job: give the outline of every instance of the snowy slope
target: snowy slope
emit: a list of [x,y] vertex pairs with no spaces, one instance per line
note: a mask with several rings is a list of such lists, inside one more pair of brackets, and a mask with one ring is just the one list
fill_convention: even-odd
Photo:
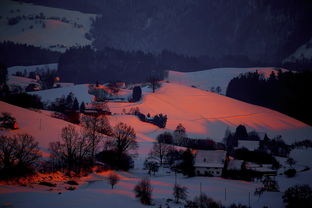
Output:
[[8,67],[8,75],[11,75],[17,73],[15,72],[19,72],[23,73],[26,72],[28,76],[29,72],[32,72],[41,71],[52,70],[56,71],[58,68],[58,63],[53,63],[49,64],[40,65],[22,66],[16,66]]
[[63,96],[63,95],[67,96],[70,92],[73,92],[75,96],[76,97],[77,97],[79,103],[83,102],[82,101],[86,103],[90,103],[92,101],[93,97],[93,95],[88,94],[88,85],[86,84],[79,84],[81,85],[76,85],[67,87],[59,88],[55,88],[46,90],[31,92],[28,94],[35,94],[41,97],[43,102],[54,102],[56,98],[59,98]]
[[34,79],[24,77],[14,76],[8,76],[7,84],[10,86],[19,86],[23,88],[27,87],[30,84],[36,84],[36,83],[38,84],[36,80]]
[[228,97],[186,86],[171,83],[163,85],[156,93],[150,93],[145,95],[142,103],[109,103],[110,109],[115,113],[121,113],[124,108],[128,110],[132,107],[139,107],[140,111],[146,114],[150,113],[152,116],[159,113],[163,113],[168,115],[168,119],[166,128],[173,131],[180,122],[185,126],[188,133],[192,135],[196,135],[202,137],[210,137],[219,141],[223,138],[225,131],[228,127],[233,131],[240,124],[246,125],[249,130],[255,130],[259,132],[267,132],[271,137],[281,135],[286,143],[291,143],[296,140],[311,139],[312,131],[312,127],[278,112],[262,107],[242,102]]
[[[167,129],[161,129],[151,124],[141,122],[137,117],[129,115],[116,115],[108,117],[113,126],[119,122],[124,122],[134,127],[137,135],[139,144],[138,155],[135,160],[135,169],[128,172],[118,172],[121,180],[112,191],[106,180],[108,173],[95,173],[82,179],[83,183],[78,190],[65,192],[64,188],[60,190],[63,194],[58,194],[54,191],[49,191],[50,188],[39,188],[35,184],[35,188],[0,185],[0,206],[11,206],[19,208],[36,207],[65,207],[117,207],[144,207],[134,198],[133,189],[140,178],[147,177],[146,171],[141,169],[142,164],[153,144],[157,135],[165,130],[173,130],[180,121],[186,128],[188,134],[203,137],[209,136],[219,140],[223,136],[227,125],[233,130],[238,124],[243,123],[250,129],[269,131],[271,135],[282,134],[284,139],[290,143],[295,138],[290,135],[299,134],[303,140],[308,135],[312,135],[311,127],[289,117],[271,110],[245,103],[223,96],[186,86],[171,83],[165,85],[155,93],[146,92],[142,103],[109,103],[111,110],[115,113],[121,114],[123,108],[128,110],[132,107],[139,107],[143,113],[163,113],[168,114],[168,120]],[[187,178],[178,174],[177,179],[178,184],[188,187],[189,200],[200,193],[200,185],[203,192],[216,200],[220,200],[225,206],[234,202],[248,205],[248,195],[250,194],[250,202],[253,207],[259,208],[264,206],[277,207],[283,207],[281,197],[283,193],[265,193],[259,198],[253,194],[259,183],[241,181],[237,180],[228,180],[216,177],[199,177]],[[41,147],[45,150],[49,142],[59,140],[61,128],[68,124],[67,122],[49,117],[45,114],[21,108],[0,102],[0,109],[13,114],[19,123],[21,129],[11,132],[17,133],[26,132],[31,134],[38,140]],[[174,183],[174,173],[168,173],[163,169],[154,176],[150,177],[153,190],[152,196],[156,207],[165,207],[166,199],[172,197],[172,190]],[[291,185],[298,183],[308,183],[312,171],[298,173],[297,177],[290,179],[281,176],[277,176],[282,192]],[[303,154],[297,152],[295,159],[300,161]],[[184,207],[171,203],[170,207]],[[225,190],[227,194],[226,201],[224,196]]]
[[253,72],[258,71],[259,73],[263,73],[265,77],[269,77],[269,76],[272,71],[277,72],[277,69],[271,68],[266,68],[259,67],[255,68],[216,68],[207,70],[192,72],[186,72],[188,73],[173,71],[169,71],[168,74],[167,80],[171,82],[176,83],[183,84],[189,86],[194,86],[200,89],[205,90],[210,90],[212,86],[215,88],[218,86],[220,86],[222,90],[220,93],[225,94],[227,86],[230,80],[242,73]]
[[[61,9],[41,6],[27,3],[21,3],[9,0],[1,0],[0,13],[2,18],[0,20],[0,41],[10,41],[37,46],[63,52],[69,47],[79,45],[79,46],[86,45],[90,45],[92,40],[91,38],[87,39],[85,34],[89,32],[92,20],[96,18],[96,14],[85,14],[80,12]],[[8,25],[8,20],[13,18],[20,18],[20,20],[15,24]]]
[[301,61],[306,59],[307,60],[311,60],[312,58],[312,37],[310,40],[301,46],[292,54],[283,61],[284,63],[287,62],[292,62]]
[[59,119],[53,118],[43,113],[38,112],[22,108],[2,102],[0,100],[0,112],[7,112],[11,113],[13,117],[15,117],[18,123],[19,129],[12,131],[0,131],[0,134],[10,134],[27,133],[34,136],[35,140],[39,142],[39,145],[45,153],[47,149],[49,144],[49,143],[55,141],[59,141],[62,128],[70,124],[70,123]]

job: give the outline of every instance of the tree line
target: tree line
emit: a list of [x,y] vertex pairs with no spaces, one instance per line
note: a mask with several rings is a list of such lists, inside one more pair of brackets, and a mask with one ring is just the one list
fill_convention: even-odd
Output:
[[226,93],[227,96],[250,103],[266,107],[280,112],[302,121],[312,126],[312,110],[311,112],[312,101],[309,97],[308,93],[312,90],[312,71],[295,72],[289,71],[284,72],[279,70],[277,74],[273,72],[270,74],[269,78],[266,78],[261,74],[257,72],[252,72],[246,73],[234,78],[229,82]]
[[36,47],[31,45],[16,43],[9,41],[2,41],[4,42],[0,42],[0,63],[4,64],[7,66],[31,65],[45,64],[50,63],[57,63],[60,55],[61,53],[38,47]]
[[181,70],[186,69],[203,67],[196,58],[176,54],[169,51],[164,51],[157,55],[140,51],[125,51],[107,47],[101,50],[95,51],[89,46],[77,47],[71,48],[61,55],[59,61],[59,74],[63,81],[78,83],[95,83],[96,81],[103,82],[114,81],[139,82],[146,81],[147,78],[152,76],[160,79],[164,78],[164,70],[175,69]]

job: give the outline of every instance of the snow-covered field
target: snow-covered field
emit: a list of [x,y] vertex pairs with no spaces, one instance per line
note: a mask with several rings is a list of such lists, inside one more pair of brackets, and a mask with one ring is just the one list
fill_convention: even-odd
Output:
[[[124,122],[134,127],[139,144],[138,155],[135,161],[135,168],[129,172],[118,172],[121,179],[113,191],[106,181],[107,173],[95,173],[79,179],[80,187],[74,191],[65,191],[63,181],[55,188],[50,188],[37,185],[29,187],[6,185],[0,185],[0,207],[15,207],[19,208],[38,207],[125,207],[143,207],[134,197],[133,189],[138,180],[148,176],[146,171],[142,169],[142,164],[150,150],[157,135],[165,131],[173,131],[180,122],[185,126],[188,135],[203,138],[209,137],[221,142],[227,128],[233,131],[237,125],[244,124],[248,130],[255,130],[261,132],[267,132],[270,137],[280,135],[288,143],[305,139],[311,139],[312,127],[278,112],[246,103],[214,93],[175,83],[163,83],[162,87],[152,94],[148,88],[143,89],[144,98],[141,102],[135,103],[110,102],[109,106],[114,115],[108,117],[112,126],[120,122]],[[253,194],[256,188],[260,186],[260,182],[248,182],[236,180],[228,180],[217,177],[199,177],[187,178],[178,174],[177,179],[178,183],[187,187],[190,199],[199,194],[201,186],[204,193],[226,205],[236,202],[248,205],[250,199],[250,205],[256,208],[266,206],[279,208],[283,207],[281,196],[288,187],[295,184],[312,184],[310,178],[312,170],[298,173],[296,177],[289,179],[282,175],[276,177],[282,192],[274,193],[264,193],[260,198]],[[48,112],[39,112],[21,108],[0,102],[0,112],[9,112],[17,119],[20,129],[8,132],[1,131],[0,133],[31,133],[39,143],[44,156],[47,156],[47,148],[50,141],[59,141],[61,129],[70,123],[48,116]],[[166,207],[166,198],[172,198],[172,189],[175,182],[175,177],[173,173],[167,173],[167,169],[161,169],[156,175],[151,177],[155,207]],[[34,92],[42,97],[44,101],[52,100],[73,91],[79,101],[90,102],[93,96],[88,94],[88,85],[77,85],[71,87],[52,89],[44,91]],[[154,125],[142,122],[135,116],[123,114],[123,109],[128,111],[133,107],[139,107],[141,112],[152,115],[160,113],[169,115],[166,129],[160,129]],[[294,150],[291,155],[302,166],[311,166],[312,150],[307,150]],[[130,90],[121,90],[120,95],[128,95]],[[183,206],[170,203],[170,207],[183,207]]]
[[31,92],[28,94],[35,94],[41,97],[43,102],[54,102],[56,98],[59,98],[63,96],[63,95],[66,96],[71,92],[77,97],[79,103],[83,102],[87,103],[91,103],[92,100],[94,96],[89,94],[88,93],[88,85],[86,84],[79,84],[81,85],[76,85],[67,87],[59,88],[55,88],[46,90]]
[[[80,12],[62,9],[41,6],[28,3],[17,2],[9,0],[1,0],[0,7],[0,17],[1,15],[0,24],[1,29],[0,32],[0,41],[10,41],[32,45],[58,51],[63,52],[68,48],[72,46],[77,46],[90,45],[92,41],[92,38],[86,38],[86,33],[89,32],[92,20],[96,18],[96,14],[85,14]],[[15,23],[13,18],[18,19]],[[9,26],[10,19],[12,21]]]
[[216,87],[220,86],[222,91],[220,93],[225,94],[227,86],[230,80],[242,73],[253,72],[257,71],[263,74],[267,79],[273,70],[277,74],[277,69],[266,67],[267,68],[261,67],[256,67],[254,68],[216,68],[207,70],[192,72],[186,72],[169,71],[168,74],[167,80],[171,82],[176,83],[183,84],[189,86],[194,86],[200,89],[204,90],[208,90],[210,91],[212,87],[216,88]]
[[140,111],[145,114],[150,113],[152,116],[159,113],[168,114],[168,119],[166,129],[173,131],[179,123],[182,123],[189,135],[203,138],[210,137],[217,141],[221,141],[227,128],[233,131],[240,124],[244,124],[248,130],[255,130],[261,133],[266,132],[270,137],[274,137],[278,135],[282,136],[286,143],[292,143],[297,140],[311,139],[312,131],[312,127],[290,117],[275,111],[262,107],[246,103],[224,96],[179,84],[166,83],[155,93],[146,93],[142,102],[138,103],[109,103],[109,106],[113,113],[121,113],[124,109],[128,112],[131,107],[139,107]]
[[50,64],[37,65],[25,66],[16,66],[8,67],[8,75],[12,75],[17,73],[15,72],[19,72],[23,73],[26,72],[27,76],[30,72],[33,72],[40,71],[38,72],[50,70],[57,71],[58,67],[58,63],[52,63]]

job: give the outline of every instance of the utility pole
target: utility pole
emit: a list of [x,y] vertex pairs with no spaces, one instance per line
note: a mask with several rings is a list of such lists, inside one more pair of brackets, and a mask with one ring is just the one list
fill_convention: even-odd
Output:
[[248,200],[249,208],[250,208],[250,191],[248,194]]
[[175,170],[175,185],[177,185],[177,172]]
[[225,190],[224,195],[225,193],[224,198],[225,196],[225,202],[226,200],[226,187]]

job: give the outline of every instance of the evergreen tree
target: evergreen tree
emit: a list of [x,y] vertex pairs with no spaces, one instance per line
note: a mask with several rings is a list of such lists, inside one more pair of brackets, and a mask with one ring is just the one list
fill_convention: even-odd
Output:
[[78,98],[75,98],[73,104],[73,108],[71,108],[75,111],[78,111],[79,109],[79,103],[77,99]]
[[140,100],[142,95],[142,90],[140,86],[135,86],[133,89],[132,98],[133,102],[136,102]]
[[194,176],[195,172],[194,163],[194,157],[190,149],[188,148],[187,150],[183,152],[181,158],[182,158],[182,162],[180,166],[180,168],[183,174],[189,176],[189,177]]
[[83,113],[85,112],[85,104],[86,103],[82,102],[79,109],[80,109],[80,112]]
[[6,84],[8,71],[7,72],[7,67],[5,65],[1,64],[0,65],[0,86],[3,86],[1,85]]

